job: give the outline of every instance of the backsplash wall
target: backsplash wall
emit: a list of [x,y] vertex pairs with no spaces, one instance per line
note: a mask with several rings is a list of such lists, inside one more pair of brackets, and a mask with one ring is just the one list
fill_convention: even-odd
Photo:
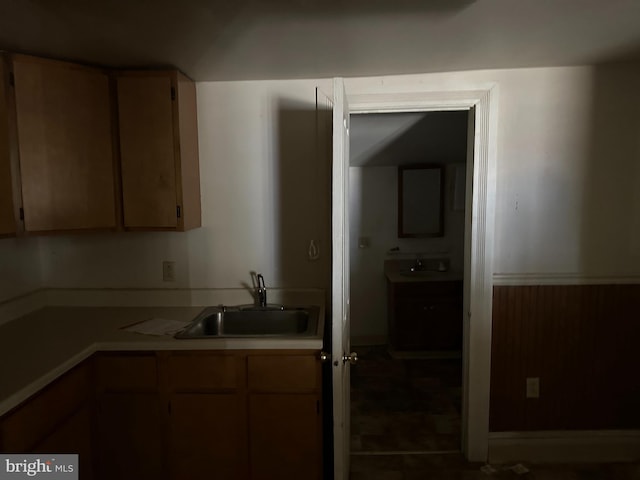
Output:
[[7,300],[29,293],[42,287],[43,283],[41,268],[42,260],[40,248],[42,242],[37,238],[6,238],[0,240],[0,303]]

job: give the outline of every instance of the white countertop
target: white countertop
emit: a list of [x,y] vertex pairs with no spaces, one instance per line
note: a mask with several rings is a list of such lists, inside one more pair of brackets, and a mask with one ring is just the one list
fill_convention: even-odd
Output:
[[170,336],[156,336],[127,332],[120,328],[148,319],[159,318],[185,322],[185,326],[205,307],[47,307],[0,326],[0,415],[4,414],[71,368],[98,351],[151,350],[286,349],[305,349],[320,350],[322,346],[322,334],[324,322],[324,309],[321,308],[318,335],[314,337],[219,338],[178,340]]

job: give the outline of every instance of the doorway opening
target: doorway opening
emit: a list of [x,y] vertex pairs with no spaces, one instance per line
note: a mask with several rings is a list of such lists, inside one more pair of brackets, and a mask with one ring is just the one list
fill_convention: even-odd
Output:
[[463,456],[470,461],[486,461],[488,453],[492,291],[495,209],[497,107],[497,87],[492,84],[476,85],[467,90],[431,91],[393,93],[387,92],[352,93],[347,97],[343,79],[337,78],[333,82],[333,100],[328,102],[332,115],[332,233],[333,239],[331,297],[332,311],[331,322],[333,453],[334,479],[341,480],[349,478],[350,442],[350,365],[358,355],[351,353],[350,337],[349,208],[349,141],[350,114],[468,110],[474,113],[468,117],[474,121],[473,140],[466,143],[473,152],[473,162],[467,162],[465,217],[463,301],[462,390],[461,442]]
[[472,109],[447,111],[366,113],[351,115],[349,176],[350,297],[351,343],[361,359],[351,375],[351,455],[460,452],[461,448],[463,317],[463,294],[467,163],[473,161],[473,134]]

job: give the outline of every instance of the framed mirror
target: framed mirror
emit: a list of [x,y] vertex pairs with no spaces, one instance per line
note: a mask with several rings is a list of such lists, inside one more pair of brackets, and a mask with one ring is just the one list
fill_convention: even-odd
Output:
[[444,167],[439,165],[420,164],[418,165],[398,166],[398,238],[440,237],[444,235]]

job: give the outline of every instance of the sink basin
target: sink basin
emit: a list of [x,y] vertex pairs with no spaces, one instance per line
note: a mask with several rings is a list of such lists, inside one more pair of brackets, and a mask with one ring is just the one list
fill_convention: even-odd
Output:
[[182,331],[174,336],[179,339],[230,337],[265,337],[315,336],[317,331],[319,308],[314,306],[298,307],[241,307],[209,307],[205,309]]

